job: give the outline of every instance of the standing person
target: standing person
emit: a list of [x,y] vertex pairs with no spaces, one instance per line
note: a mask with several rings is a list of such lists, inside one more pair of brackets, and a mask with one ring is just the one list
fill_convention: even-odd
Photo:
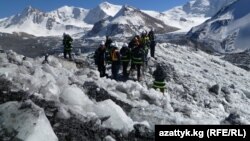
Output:
[[[134,48],[140,45],[140,37],[141,36],[137,35],[130,41],[129,46],[131,52],[133,52],[131,51],[135,49]],[[130,70],[131,74],[133,72],[135,68],[135,63],[134,65],[133,61],[131,61],[131,65]]]
[[157,63],[156,70],[153,72],[153,76],[155,80],[153,83],[153,88],[156,89],[160,89],[160,90],[164,95],[165,86],[166,88],[165,84],[166,86],[165,81],[165,79],[167,75],[162,65],[158,64]]
[[111,54],[112,48],[114,45],[111,44],[113,43],[114,44],[112,40],[109,36],[106,36],[105,46],[106,48],[106,60],[107,64],[111,64],[112,62],[111,58]]
[[97,50],[96,50],[94,55],[95,63],[98,67],[98,70],[100,74],[100,77],[104,77],[107,76],[106,73],[105,58],[105,49],[106,51],[105,47],[105,43],[103,42],[102,42]]
[[131,58],[131,52],[129,47],[128,49],[128,44],[124,43],[123,46],[120,51],[122,65],[123,67],[123,77],[126,78],[127,78],[129,74],[128,73],[127,69]]
[[49,55],[47,52],[44,57],[45,57],[43,62],[42,63],[42,64],[49,63],[48,59]]
[[155,58],[155,54],[154,56],[155,52],[155,45],[156,47],[155,37],[153,29],[152,28],[148,35],[149,36],[150,44],[150,51],[151,57]]
[[137,80],[140,81],[142,80],[141,75],[141,66],[143,65],[144,61],[144,56],[145,56],[143,47],[141,45],[137,45],[132,51],[132,63],[136,66],[137,70]]
[[71,36],[67,34],[64,33],[63,35],[63,39],[64,53],[64,58],[67,59],[67,53],[69,55],[69,59],[72,60],[72,54],[71,56],[72,48],[72,44],[73,40]]
[[147,59],[149,47],[150,45],[149,46],[150,42],[150,41],[146,31],[144,31],[143,33],[142,31],[141,38],[141,44],[143,48],[145,53],[144,52],[144,56],[145,54],[144,59],[147,66],[147,62],[148,60]]
[[112,40],[109,36],[106,36],[106,38],[105,45],[107,49],[109,49],[113,41]]
[[120,55],[118,47],[114,46],[116,47],[113,47],[111,53],[112,67],[112,73],[113,79],[117,80],[118,78],[118,74],[120,66]]

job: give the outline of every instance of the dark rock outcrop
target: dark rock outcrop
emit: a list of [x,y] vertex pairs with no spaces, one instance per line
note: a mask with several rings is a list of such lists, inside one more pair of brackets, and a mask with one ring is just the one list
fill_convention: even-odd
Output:
[[129,113],[133,107],[133,106],[128,103],[125,102],[121,100],[116,97],[115,97],[108,93],[105,89],[101,88],[99,88],[95,82],[85,82],[83,85],[84,89],[88,90],[87,91],[86,93],[91,99],[95,99],[97,102],[102,101],[109,99],[110,99],[116,103],[118,105],[127,113]]
[[213,85],[210,89],[209,87],[209,92],[211,92],[217,95],[219,95],[221,91],[221,86],[219,84],[215,84],[217,85]]
[[238,113],[234,112],[235,113],[230,113],[229,116],[224,119],[221,123],[222,124],[224,124],[229,125],[227,124],[232,125],[243,125],[243,123],[241,123],[240,115]]

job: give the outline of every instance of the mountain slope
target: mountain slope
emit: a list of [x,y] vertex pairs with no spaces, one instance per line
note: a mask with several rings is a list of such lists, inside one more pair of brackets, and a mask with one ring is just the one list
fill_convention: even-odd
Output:
[[[6,32],[10,33],[15,32],[26,32],[37,36],[41,36],[60,35],[64,32],[71,34],[83,35],[92,28],[94,24],[96,24],[90,33],[93,35],[98,32],[99,32],[101,27],[105,28],[106,32],[111,35],[115,35],[118,29],[120,33],[124,30],[135,35],[143,30],[147,30],[151,27],[155,26],[158,31],[164,32],[175,31],[176,29],[173,30],[168,27],[164,28],[168,25],[179,28],[179,32],[182,31],[187,31],[191,29],[191,27],[195,26],[203,22],[211,16],[215,14],[222,6],[226,5],[233,0],[219,0],[221,1],[213,0],[192,0],[183,6],[179,6],[165,12],[160,13],[155,11],[140,10],[138,9],[129,11],[132,13],[126,15],[122,6],[116,5],[111,4],[107,2],[103,2],[96,7],[90,10],[82,8],[65,6],[53,11],[49,12],[42,12],[38,10],[31,7],[26,8],[22,13],[4,19],[0,19],[0,29],[2,32]],[[141,11],[136,14],[131,11]],[[118,15],[116,21],[115,20],[114,15]],[[124,13],[123,19],[118,17],[123,15]],[[154,25],[153,20],[157,21]],[[110,24],[106,29],[106,27],[110,22]],[[140,27],[137,26],[142,23]],[[128,6],[123,6],[128,8],[129,10]],[[151,15],[150,19],[148,15]],[[142,20],[140,24],[139,20]],[[136,24],[131,27],[132,24]],[[105,33],[101,33],[102,35]]]
[[175,7],[167,11],[158,14],[153,11],[145,11],[146,13],[155,17],[165,22],[166,24],[171,25],[177,27],[181,29],[180,31],[185,31],[185,32],[189,31],[192,27],[196,26],[202,23],[209,18],[214,15],[224,6],[235,0],[191,0],[184,5]]
[[90,30],[93,26],[93,24],[101,20],[110,16],[114,16],[121,8],[121,6],[111,4],[107,2],[100,3],[96,8],[90,10],[76,7],[64,6],[60,8],[50,12],[43,12],[30,6],[26,8],[19,14],[12,16],[8,18],[0,19],[0,28],[1,32],[5,32],[9,33],[16,32],[26,32],[26,33],[38,36],[48,36],[61,35],[65,32],[71,34],[79,33],[83,34],[85,31]]
[[250,11],[247,7],[246,5],[250,4],[250,1],[244,0],[239,0],[235,2],[226,7],[225,7],[221,10],[214,16],[210,19],[201,25],[193,28],[189,33],[188,35],[199,40],[204,42],[209,41],[213,44],[213,41],[216,46],[215,45],[211,45],[215,51],[223,53],[228,52],[237,52],[245,50],[250,48],[249,46],[250,30]]
[[0,21],[0,28],[2,32],[6,32],[10,33],[15,32],[24,32],[35,35],[40,36],[58,35],[62,35],[65,32],[72,34],[80,32],[84,32],[86,29],[84,28],[90,28],[93,26],[85,24],[82,20],[77,20],[85,15],[87,11],[83,9],[70,7],[65,7],[58,9],[58,10],[46,13],[39,10],[31,7],[29,6],[23,10],[21,14],[18,14],[9,18],[7,18],[4,20]]
[[93,25],[89,25],[84,22],[84,19],[89,12],[89,10],[87,9],[75,7],[64,6],[56,10],[47,13],[51,16],[54,17],[57,22],[69,25],[73,25],[84,28],[85,27],[90,27]]
[[[111,135],[115,140],[132,141],[130,140],[149,141],[154,140],[154,125],[159,124],[218,124],[249,124],[250,118],[250,94],[249,90],[250,84],[250,73],[222,60],[216,56],[209,55],[201,51],[194,51],[186,46],[175,46],[172,44],[162,43],[164,44],[157,44],[156,53],[157,60],[150,58],[147,68],[144,73],[144,79],[140,82],[129,80],[125,82],[121,81],[116,81],[109,78],[100,78],[96,67],[92,58],[86,53],[76,59],[85,65],[79,68],[75,63],[55,56],[50,56],[48,63],[42,64],[43,58],[29,58],[23,59],[23,56],[11,51],[4,53],[0,53],[0,95],[0,107],[1,114],[0,121],[11,121],[7,117],[11,114],[4,107],[9,106],[16,110],[11,115],[12,121],[16,121],[31,130],[36,126],[37,131],[45,131],[39,128],[45,129],[39,124],[30,127],[30,122],[25,118],[18,118],[22,112],[22,116],[30,117],[32,121],[37,121],[38,116],[28,116],[30,111],[36,115],[40,113],[41,119],[48,121],[46,125],[49,129],[53,128],[53,131],[48,130],[48,134],[56,134],[59,141],[76,140],[90,140],[103,141],[106,136]],[[159,62],[167,73],[166,83],[167,91],[163,95],[160,91],[152,89],[153,78],[152,73],[155,68]],[[5,126],[4,122],[0,122],[0,137],[5,137],[14,136],[23,131],[11,122],[8,122],[10,126]],[[28,132],[23,138],[34,135],[34,132]],[[107,67],[107,73],[111,73],[110,67]],[[42,136],[38,139],[46,139],[48,136]],[[42,110],[43,108],[45,112],[38,112]],[[133,74],[128,77],[133,78]],[[14,103],[10,101],[18,101]]]
[[136,34],[140,34],[141,32],[145,30],[149,31],[152,27],[158,33],[162,33],[169,32],[177,30],[177,28],[169,26],[168,26],[161,21],[157,19],[152,17],[136,8],[125,5],[121,9],[114,17],[110,17],[103,20],[95,24],[91,31],[89,33],[90,36],[97,35],[102,35],[100,36],[109,35],[113,36],[116,35],[120,35],[131,36]]
[[88,14],[86,16],[84,20],[85,21],[87,22],[85,23],[93,24],[97,22],[110,16],[112,17],[113,16],[121,9],[121,6],[117,5],[114,5],[107,2],[104,2],[100,4],[95,8],[90,10]]

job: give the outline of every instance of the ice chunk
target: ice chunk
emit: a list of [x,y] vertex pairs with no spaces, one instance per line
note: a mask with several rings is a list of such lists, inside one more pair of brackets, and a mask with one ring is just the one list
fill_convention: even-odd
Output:
[[14,131],[18,134],[14,137],[21,140],[30,141],[58,141],[58,139],[55,134],[48,120],[45,115],[43,110],[34,104],[30,101],[22,103],[14,102],[3,103],[5,104],[0,105],[0,114],[1,112],[0,121],[0,125],[1,129],[0,130]]
[[103,141],[117,141],[115,139],[110,136],[106,136]]
[[84,93],[81,89],[76,86],[72,85],[74,86],[70,86],[66,88],[65,88],[60,97],[62,99],[60,99],[64,104],[73,106],[77,106],[84,107],[88,105],[93,104],[93,103]]
[[69,119],[70,118],[70,114],[68,112],[65,108],[61,106],[59,109],[59,111],[58,111],[56,116],[59,118],[64,119]]
[[8,51],[7,52],[7,57],[10,63],[11,62],[15,64],[21,64],[23,59],[23,56],[19,55],[17,55],[17,53],[12,51],[12,50]]
[[126,115],[126,114],[121,107],[120,107],[111,100],[107,100],[97,103],[96,108],[94,109],[96,114],[100,117],[105,117],[110,116],[110,118],[105,121],[104,121],[103,125],[104,127],[116,130],[119,130],[126,134],[132,130],[133,130],[133,122],[131,118]]
[[57,100],[55,101],[59,100],[59,96],[60,90],[56,84],[54,82],[50,81],[50,82],[45,85],[46,86],[41,87],[40,93],[41,93],[43,94],[45,99],[50,100]]

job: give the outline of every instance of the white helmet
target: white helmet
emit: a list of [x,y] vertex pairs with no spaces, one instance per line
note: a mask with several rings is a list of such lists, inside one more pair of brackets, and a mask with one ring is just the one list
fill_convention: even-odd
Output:
[[117,47],[117,43],[116,42],[112,42],[111,45],[113,47]]
[[103,40],[100,45],[104,46],[105,44],[105,42]]

